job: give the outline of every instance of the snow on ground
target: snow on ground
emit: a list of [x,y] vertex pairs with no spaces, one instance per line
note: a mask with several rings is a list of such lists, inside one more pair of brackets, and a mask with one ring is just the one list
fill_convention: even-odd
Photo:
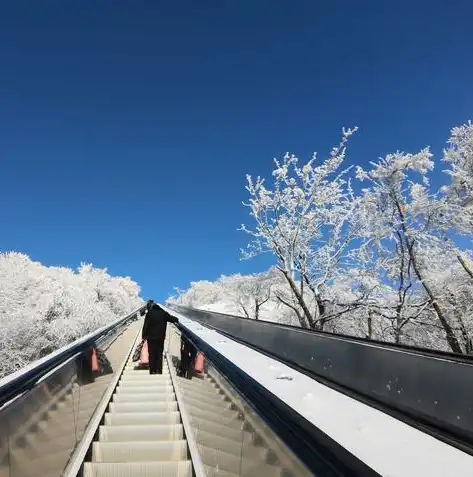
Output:
[[[473,457],[379,411],[323,385],[283,364],[251,349],[244,346],[173,311],[168,309],[170,313],[178,317],[182,325],[201,338],[250,376],[357,457],[383,476],[390,477],[443,477],[450,475],[457,477],[465,477],[473,475]],[[289,376],[292,380],[280,379]]]
[[216,303],[205,304],[199,307],[199,309],[207,311],[210,311],[219,313],[235,315],[239,315],[241,311],[237,309],[237,307],[231,304],[226,303],[222,302],[218,302]]

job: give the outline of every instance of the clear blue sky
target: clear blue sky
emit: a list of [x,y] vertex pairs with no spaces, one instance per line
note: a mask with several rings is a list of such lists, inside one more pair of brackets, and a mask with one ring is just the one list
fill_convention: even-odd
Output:
[[239,250],[248,238],[236,228],[243,222],[251,223],[241,201],[245,199],[245,173],[271,175],[272,158],[290,150],[305,158],[312,150],[326,151],[338,138],[341,126],[359,125],[360,131],[350,147],[351,161],[366,162],[395,149],[414,151],[430,143],[438,151],[447,137],[450,127],[473,117],[473,3],[469,1],[350,2],[346,1],[163,1],[12,1],[0,5],[0,250],[19,250],[46,264],[76,266],[82,261],[108,267],[112,274],[130,275],[142,285],[144,297],[165,298],[175,286],[186,287],[190,280],[215,279],[222,273],[257,271],[267,266],[264,262],[240,263]]

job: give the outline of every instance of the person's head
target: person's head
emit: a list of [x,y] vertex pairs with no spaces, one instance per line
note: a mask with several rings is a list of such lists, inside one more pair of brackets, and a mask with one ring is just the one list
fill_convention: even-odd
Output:
[[148,311],[153,307],[154,303],[154,301],[152,300],[148,300],[146,307]]

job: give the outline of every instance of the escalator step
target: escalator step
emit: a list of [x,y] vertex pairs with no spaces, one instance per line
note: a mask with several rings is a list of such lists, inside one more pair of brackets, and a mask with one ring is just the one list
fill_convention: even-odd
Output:
[[125,389],[131,387],[145,387],[157,390],[167,388],[172,388],[172,384],[171,381],[161,381],[139,380],[133,380],[129,381],[124,381],[119,383],[117,389]]
[[156,387],[146,386],[144,383],[139,385],[135,384],[128,384],[124,386],[120,386],[116,388],[116,394],[132,393],[136,393],[143,394],[151,393],[159,395],[162,394],[173,394],[174,392],[172,386],[164,386]]
[[137,413],[160,412],[174,412],[178,410],[177,402],[119,402],[117,403],[111,403],[109,407],[110,412],[129,413],[135,412]]
[[161,394],[146,393],[144,394],[127,392],[127,393],[114,394],[113,398],[113,402],[129,403],[146,402],[150,402],[157,403],[155,402],[167,403],[171,403],[176,401],[175,395],[170,393],[169,394],[165,393]]
[[168,425],[179,424],[181,421],[179,412],[157,412],[139,413],[135,412],[129,413],[115,413],[106,413],[104,423],[106,426],[129,425],[164,424]]
[[162,375],[157,378],[152,375],[145,375],[137,377],[133,375],[125,375],[120,379],[119,384],[127,383],[128,384],[132,383],[139,384],[143,385],[144,383],[152,385],[152,384],[157,385],[166,385],[171,386],[173,381],[167,376]]
[[138,425],[106,426],[100,426],[99,431],[99,441],[115,442],[136,441],[145,441],[182,440],[184,435],[183,430],[183,426],[180,424],[175,424],[173,425]]
[[83,477],[192,477],[192,465],[190,460],[175,462],[146,462],[142,463],[137,462],[121,463],[84,463]]
[[123,462],[144,462],[167,461],[177,461],[186,460],[188,456],[187,440],[177,440],[179,441],[148,442],[150,441],[120,442],[93,442],[92,457],[92,462],[106,462],[110,463]]

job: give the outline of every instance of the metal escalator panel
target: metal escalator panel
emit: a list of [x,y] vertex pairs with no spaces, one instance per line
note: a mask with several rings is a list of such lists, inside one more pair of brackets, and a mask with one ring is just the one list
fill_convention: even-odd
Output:
[[[308,477],[313,475],[274,433],[222,375],[213,367],[212,363],[206,360],[205,372],[200,375],[194,372],[191,380],[180,376],[177,381],[186,411],[189,416],[193,434],[208,477]],[[170,361],[177,367],[180,360],[180,335],[176,329],[172,328],[169,339],[168,353],[171,357]]]
[[71,455],[82,437],[89,421],[108,386],[120,368],[134,341],[140,325],[136,322],[128,326],[118,328],[109,333],[105,339],[97,343],[97,349],[101,352],[98,367],[92,370],[89,350],[70,359],[44,377],[41,381],[23,394],[0,409],[0,477],[60,477],[69,460]]
[[83,477],[192,477],[193,469],[176,396],[167,363],[163,365],[163,375],[150,375],[148,371],[136,369],[131,357],[121,377],[98,432],[98,440],[92,444],[92,451],[90,461],[83,464]]

